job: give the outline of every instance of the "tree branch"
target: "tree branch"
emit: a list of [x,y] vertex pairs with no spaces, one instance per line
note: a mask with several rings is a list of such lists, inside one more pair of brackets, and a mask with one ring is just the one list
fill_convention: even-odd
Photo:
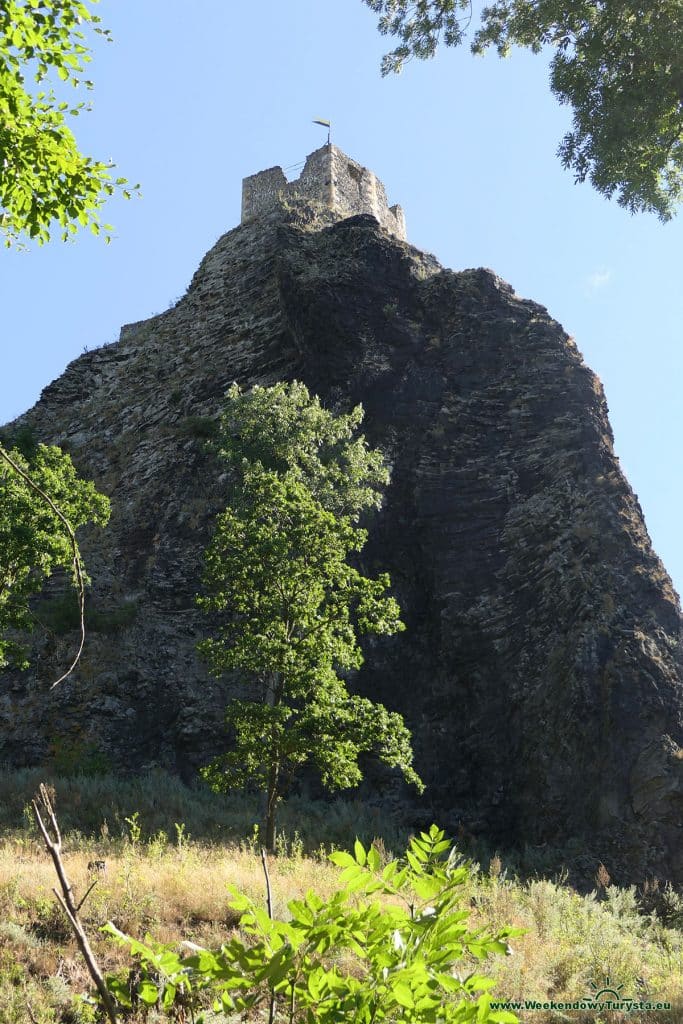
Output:
[[88,888],[86,892],[78,904],[75,910],[79,911],[83,906],[87,898],[99,880],[95,879]]
[[[46,848],[52,859],[60,883],[61,893],[55,888],[53,891],[69,922],[86,965],[108,1015],[110,1024],[117,1024],[116,1012],[112,997],[106,986],[102,973],[91,949],[87,935],[78,916],[78,912],[90,890],[77,906],[75,902],[73,890],[65,871],[61,856],[61,836],[58,824],[46,786],[41,783],[38,793],[32,801],[33,813],[43,838]],[[44,822],[42,814],[46,818],[48,825]]]

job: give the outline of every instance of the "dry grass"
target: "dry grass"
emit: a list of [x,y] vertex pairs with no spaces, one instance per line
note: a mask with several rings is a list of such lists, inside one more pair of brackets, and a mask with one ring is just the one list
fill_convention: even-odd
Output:
[[[76,892],[83,893],[96,876],[97,882],[83,909],[84,920],[94,928],[112,918],[122,929],[137,933],[157,925],[174,930],[208,924],[223,928],[234,925],[234,915],[227,905],[229,897],[227,887],[230,883],[258,901],[263,897],[264,883],[261,861],[255,853],[239,846],[214,847],[191,844],[181,851],[172,848],[161,854],[153,852],[146,844],[110,854],[100,849],[106,867],[103,872],[88,870],[93,852],[69,851],[66,843],[63,861]],[[42,913],[43,901],[50,901],[55,878],[51,862],[44,853],[34,847],[17,857],[15,842],[0,844],[0,919],[8,920],[14,912],[27,919],[36,908]],[[331,864],[314,858],[274,859],[270,872],[275,894],[274,912],[284,913],[288,900],[301,896],[311,887],[324,896],[333,891],[338,872]]]
[[[183,849],[138,843],[112,850],[103,845],[95,851],[107,866],[104,872],[87,869],[94,857],[92,848],[82,851],[66,842],[63,860],[78,899],[96,876],[97,884],[80,912],[103,968],[109,973],[123,969],[127,963],[125,953],[97,932],[109,919],[125,932],[142,938],[149,931],[160,942],[176,942],[186,938],[204,945],[220,945],[237,925],[237,916],[229,906],[228,883],[262,902],[264,882],[260,858],[245,845],[220,847],[187,843]],[[61,1021],[67,1024],[88,1020],[87,1008],[74,1003],[73,994],[90,990],[89,981],[74,942],[51,892],[55,879],[51,862],[36,842],[18,843],[16,838],[0,843],[0,1021],[4,1024],[32,1024],[32,1014],[39,1024]],[[286,914],[286,903],[312,888],[325,897],[333,892],[339,872],[328,862],[315,858],[289,857],[273,860],[270,874],[275,896],[274,913]]]
[[683,932],[663,926],[657,918],[640,913],[635,889],[608,888],[605,899],[598,901],[595,893],[583,897],[561,883],[541,879],[524,883],[481,873],[471,883],[471,898],[475,904],[474,913],[482,925],[492,921],[526,929],[526,935],[514,940],[512,955],[491,962],[489,974],[496,979],[496,992],[508,999],[567,1002],[581,1001],[603,987],[606,978],[624,996],[646,1001],[672,1003],[672,1012],[606,1012],[597,1019],[595,1011],[529,1011],[519,1017],[540,1024],[569,1020],[585,1023],[601,1021],[605,1024],[644,1024],[651,1021],[683,1022]]
[[[581,896],[558,883],[540,880],[524,884],[508,880],[498,865],[493,874],[478,872],[472,876],[463,894],[464,905],[472,905],[472,923],[516,926],[527,929],[527,934],[514,940],[512,956],[492,960],[485,970],[497,979],[496,993],[505,998],[569,1001],[584,998],[607,977],[626,994],[683,1005],[683,935],[639,914],[633,891],[610,888],[604,901]],[[187,938],[204,945],[219,945],[237,925],[236,915],[228,905],[228,883],[260,901],[264,897],[261,859],[247,845],[213,846],[189,843],[180,849],[157,842],[128,844],[115,850],[103,843],[97,851],[107,864],[82,912],[105,970],[120,971],[127,965],[125,953],[96,932],[109,919],[126,932],[141,937],[148,931],[159,941],[173,943]],[[0,1020],[6,1024],[77,1024],[93,1019],[88,1005],[73,1000],[73,994],[89,990],[89,981],[50,891],[54,882],[51,864],[36,842],[18,842],[16,838],[0,845]],[[277,915],[286,914],[286,903],[312,888],[325,898],[337,887],[338,870],[322,859],[298,856],[274,859],[270,870]],[[67,846],[64,861],[78,895],[84,892],[94,875],[87,867],[94,853]],[[680,1010],[664,1016],[604,1014],[604,1024],[658,1020],[683,1021]],[[519,1015],[522,1019],[547,1024],[563,1017],[544,1011]],[[576,1013],[564,1019],[596,1021],[595,1015]]]
[[[141,815],[132,810],[136,790],[122,790],[127,803],[116,808],[112,780],[69,780],[58,795],[72,831],[64,838],[64,862],[79,898],[96,876],[97,882],[81,913],[105,972],[123,972],[129,967],[125,952],[97,931],[109,919],[127,933],[140,937],[149,931],[158,941],[176,944],[186,940],[217,947],[238,925],[229,905],[228,883],[260,902],[264,900],[264,882],[250,811],[238,803],[226,811],[217,837],[194,842],[179,823],[185,810],[197,832],[210,817],[209,797],[188,798],[164,780],[162,796],[141,791]],[[598,895],[580,896],[563,882],[538,879],[524,883],[507,877],[504,861],[495,856],[488,871],[474,870],[463,891],[463,907],[470,907],[472,923],[495,928],[507,924],[526,929],[525,935],[512,941],[512,955],[491,960],[482,970],[495,978],[498,998],[568,1001],[584,998],[606,978],[625,995],[672,1002],[671,1014],[559,1014],[546,1011],[519,1013],[522,1020],[540,1024],[569,1020],[607,1024],[648,1024],[659,1019],[683,1023],[683,932],[643,913],[636,890],[620,890],[603,879]],[[15,790],[0,846],[0,1024],[95,1024],[95,1010],[77,994],[90,992],[90,981],[52,894],[55,882],[51,862],[21,813],[23,796]],[[301,803],[291,812],[289,839],[270,866],[276,916],[285,916],[287,902],[312,889],[324,898],[338,886],[338,871],[325,858],[325,846],[350,846],[357,831],[382,836],[382,824],[357,805],[327,809]],[[402,848],[390,827],[377,844],[385,861]],[[671,895],[672,922],[683,923],[683,900]],[[72,829],[80,811],[88,825],[87,835]],[[169,800],[165,829],[159,826],[162,799]],[[95,860],[105,860],[106,871],[96,873],[87,866]],[[151,1012],[146,1024],[162,1021]]]

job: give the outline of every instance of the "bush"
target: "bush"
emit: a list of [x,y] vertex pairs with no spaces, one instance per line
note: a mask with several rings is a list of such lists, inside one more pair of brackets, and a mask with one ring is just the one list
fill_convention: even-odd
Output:
[[0,432],[0,444],[6,449],[17,449],[26,459],[30,461],[37,451],[39,442],[33,427],[25,424],[12,429],[6,429]]
[[106,775],[112,769],[106,754],[95,745],[82,740],[58,737],[52,741],[50,748],[50,755],[53,771],[59,776],[64,778],[81,777],[93,777]]
[[[468,954],[478,960],[508,951],[507,938],[521,932],[505,927],[494,933],[468,931],[462,888],[470,873],[434,825],[429,832],[411,840],[404,863],[392,861],[382,868],[379,852],[356,841],[354,854],[335,852],[329,859],[342,868],[341,887],[325,901],[310,890],[303,900],[290,900],[288,920],[278,920],[233,888],[232,908],[241,913],[240,928],[248,940],[234,937],[218,950],[199,949],[188,956],[176,953],[172,946],[130,938],[110,923],[102,929],[127,948],[141,966],[134,992],[120,977],[108,977],[108,987],[124,1007],[137,1002],[169,1011],[177,1005],[199,1009],[203,993],[211,996],[215,1011],[247,1013],[269,1007],[269,1020],[275,1019],[276,1006],[280,1006],[288,1023],[311,1021],[329,1024],[343,1020],[372,1021],[419,1020],[421,1024],[474,1021],[516,1022],[517,1018],[508,1011],[490,1011],[488,993],[493,981],[474,970],[461,977],[452,970]],[[266,876],[270,909],[270,885]]]
[[216,437],[219,431],[219,424],[217,420],[210,417],[198,416],[189,416],[182,421],[180,426],[182,432],[188,436],[199,439],[208,440]]

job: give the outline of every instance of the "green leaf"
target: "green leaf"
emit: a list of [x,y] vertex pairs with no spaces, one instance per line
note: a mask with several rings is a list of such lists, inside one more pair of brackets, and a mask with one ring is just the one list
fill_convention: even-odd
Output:
[[364,866],[366,862],[366,853],[362,843],[356,838],[354,845],[354,853],[356,862],[361,866]]
[[247,911],[253,909],[253,901],[245,895],[240,893],[237,888],[229,884],[227,887],[233,898],[230,900],[228,905],[233,909],[239,912]]
[[337,866],[345,868],[356,865],[356,860],[350,853],[342,851],[335,851],[330,854],[329,855],[328,859]]
[[169,981],[164,988],[162,999],[162,1005],[165,1010],[171,1009],[174,1004],[177,990],[176,986]]
[[122,1006],[129,1008],[131,1005],[130,993],[128,984],[113,976],[106,976],[105,983],[107,988]]
[[391,991],[394,998],[401,1006],[411,1009],[414,1007],[415,1003],[412,992],[408,984],[402,981],[396,981],[391,984]]
[[463,984],[467,992],[488,991],[493,987],[495,983],[493,979],[480,975],[473,974],[468,977]]
[[310,908],[305,905],[302,901],[293,900],[288,903],[288,907],[294,921],[302,923],[309,926],[314,922],[314,915]]
[[423,842],[415,838],[414,837],[410,845],[410,850],[418,860],[424,863],[428,862],[429,856],[428,851],[430,847],[429,838],[425,833],[421,833]]
[[406,858],[408,862],[413,869],[418,874],[422,872],[422,865],[421,861],[417,858],[412,850],[408,850],[406,853]]
[[498,953],[504,955],[508,954],[508,946],[506,942],[496,940],[486,941],[486,948],[488,952]]
[[374,846],[371,846],[367,852],[367,866],[373,871],[379,871],[381,864],[380,856],[377,850]]
[[137,990],[137,994],[140,1000],[146,1004],[151,1006],[157,1003],[159,996],[159,991],[156,985],[148,979],[143,979],[140,983]]
[[414,891],[419,898],[425,900],[429,900],[433,899],[441,893],[443,889],[443,880],[426,875],[420,877],[414,878],[411,883]]
[[311,971],[308,975],[307,980],[307,986],[309,994],[314,1001],[319,1001],[321,994],[320,976],[319,973],[315,971]]

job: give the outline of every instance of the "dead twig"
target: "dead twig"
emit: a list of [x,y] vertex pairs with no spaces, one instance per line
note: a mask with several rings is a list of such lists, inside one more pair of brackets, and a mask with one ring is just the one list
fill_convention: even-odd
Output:
[[[32,801],[33,812],[47,850],[51,857],[60,883],[61,893],[55,887],[53,891],[69,922],[84,960],[105,1008],[111,1024],[117,1024],[116,1011],[112,997],[106,986],[102,973],[91,949],[87,935],[78,916],[79,910],[93,886],[92,885],[78,905],[76,905],[73,890],[65,871],[61,856],[61,835],[53,807],[46,786],[41,784],[37,795]],[[43,820],[43,814],[48,823]]]
[[78,904],[76,908],[77,912],[81,910],[87,898],[93,889],[96,885],[98,880],[96,878],[88,888],[86,892]]

